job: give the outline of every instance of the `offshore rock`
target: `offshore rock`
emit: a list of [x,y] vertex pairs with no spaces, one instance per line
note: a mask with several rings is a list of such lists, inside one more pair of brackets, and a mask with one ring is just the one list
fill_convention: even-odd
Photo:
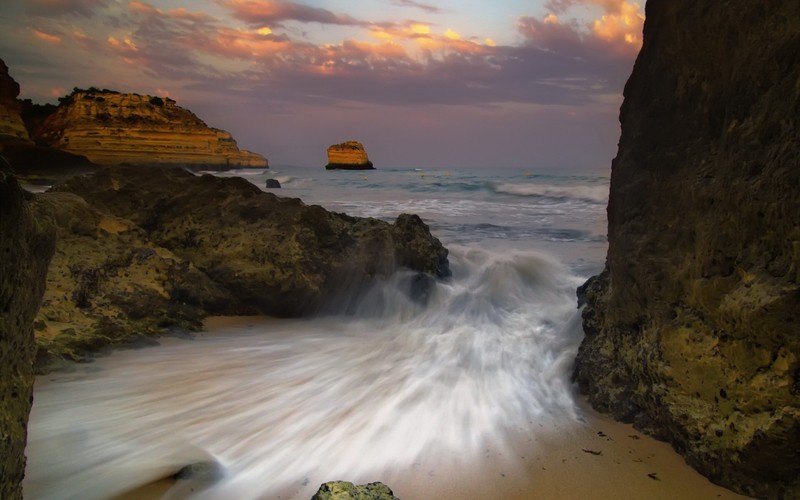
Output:
[[609,205],[609,247],[605,271],[585,286],[583,319],[586,336],[578,354],[574,377],[593,405],[673,445],[691,465],[717,483],[758,498],[800,498],[800,224],[800,164],[797,156],[800,133],[800,2],[734,0],[721,6],[686,0],[660,1],[648,1],[643,47],[626,88],[621,114],[622,135],[612,171]]
[[332,145],[327,150],[328,162],[325,168],[329,170],[335,169],[358,170],[365,170],[374,169],[373,163],[369,159],[363,146],[360,142],[354,141],[347,141],[343,143]]
[[352,483],[343,481],[333,481],[322,484],[317,492],[312,498],[312,500],[397,500],[390,488],[384,484],[379,482],[375,482],[357,486]]
[[22,498],[21,482],[24,475],[28,416],[31,408],[34,373],[33,367],[35,348],[33,333],[33,321],[39,307],[45,284],[45,277],[55,243],[52,222],[33,214],[30,208],[30,196],[23,192],[14,177],[0,165],[0,267],[0,384],[0,475],[0,498],[12,500]]
[[41,367],[57,359],[80,360],[104,347],[157,337],[163,329],[197,330],[206,315],[264,314],[285,317],[296,317],[314,313],[334,302],[343,311],[373,284],[386,279],[400,267],[438,277],[449,275],[446,249],[428,231],[420,219],[402,215],[395,224],[329,212],[320,207],[267,193],[243,179],[200,176],[175,168],[121,166],[104,169],[93,175],[74,178],[39,196],[36,207],[56,220],[59,235],[57,252],[48,274],[48,287],[36,327]]
[[75,89],[70,95],[63,99],[57,110],[45,119],[32,135],[37,142],[72,153],[85,156],[94,163],[101,165],[131,164],[138,165],[170,165],[199,168],[222,169],[249,167],[267,168],[268,164],[263,156],[239,148],[229,132],[209,127],[193,113],[176,105],[174,100],[155,96],[121,93],[108,90],[88,89]]

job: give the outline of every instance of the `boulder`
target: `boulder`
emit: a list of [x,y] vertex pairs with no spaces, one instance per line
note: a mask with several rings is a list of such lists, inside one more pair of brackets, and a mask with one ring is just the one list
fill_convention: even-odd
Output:
[[281,186],[280,182],[276,179],[267,179],[266,182],[266,188],[270,189],[281,188]]
[[58,359],[80,360],[105,347],[155,338],[165,329],[191,330],[200,328],[203,316],[262,314],[293,318],[321,311],[346,311],[372,285],[384,280],[400,268],[439,278],[449,276],[447,251],[417,216],[401,215],[394,224],[329,212],[321,207],[267,193],[243,179],[196,175],[182,169],[123,166],[106,168],[90,176],[76,177],[37,197],[36,209],[55,218],[58,228],[58,251],[48,274],[48,287],[39,317],[37,335],[41,366]]
[[267,168],[267,160],[262,156],[239,148],[229,132],[209,127],[193,113],[177,105],[176,101],[169,98],[93,89],[76,89],[63,100],[55,112],[46,117],[32,135],[38,143],[82,156],[99,165],[133,164],[138,165],[170,165],[204,169],[224,169],[250,167]]
[[0,359],[0,459],[0,498],[14,500],[22,498],[21,482],[24,475],[28,416],[31,408],[34,377],[33,367],[35,348],[33,333],[33,321],[40,306],[49,262],[54,250],[55,236],[53,225],[46,217],[37,216],[30,208],[31,196],[22,191],[15,178],[0,162],[0,258]]
[[347,141],[343,143],[330,146],[327,150],[328,162],[325,168],[329,170],[335,169],[354,170],[365,170],[374,169],[373,163],[369,159],[367,154],[362,144],[356,141]]
[[671,444],[689,463],[715,482],[752,497],[800,498],[800,273],[800,165],[797,158],[800,136],[800,2],[732,0],[723,6],[687,0],[651,1],[647,3],[644,43],[627,85],[620,116],[622,135],[612,169],[608,216],[609,247],[605,271],[583,288],[585,337],[576,359],[575,378],[593,406]]
[[322,484],[317,492],[312,498],[312,500],[397,500],[390,488],[384,484],[379,482],[375,482],[357,486],[352,483],[343,481],[333,481]]

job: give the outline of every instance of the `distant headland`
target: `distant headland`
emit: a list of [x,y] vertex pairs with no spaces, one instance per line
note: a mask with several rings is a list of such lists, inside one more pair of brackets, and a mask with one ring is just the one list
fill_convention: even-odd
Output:
[[230,133],[209,126],[190,111],[177,105],[175,99],[95,88],[83,89],[76,88],[68,95],[59,99],[59,105],[37,105],[28,100],[18,101],[19,86],[10,75],[5,63],[0,61],[0,152],[19,170],[35,170],[40,165],[49,169],[68,164],[82,164],[104,166],[123,164],[177,166],[201,169],[225,170],[232,168],[268,168],[268,161],[263,155],[240,149]]

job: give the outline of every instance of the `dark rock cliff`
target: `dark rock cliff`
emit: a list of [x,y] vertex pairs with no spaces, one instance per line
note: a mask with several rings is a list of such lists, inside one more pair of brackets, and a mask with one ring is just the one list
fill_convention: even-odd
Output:
[[584,339],[577,358],[575,378],[594,406],[671,443],[690,463],[713,481],[747,494],[768,498],[800,498],[800,146],[800,2],[731,0],[711,3],[688,0],[651,0],[647,4],[644,44],[626,88],[621,114],[622,135],[612,171],[609,205],[609,247],[605,271],[585,286]]
[[21,482],[24,475],[25,463],[24,451],[26,444],[27,432],[26,427],[31,406],[34,377],[33,364],[35,349],[33,331],[33,320],[39,308],[45,284],[45,277],[54,246],[54,231],[51,222],[43,218],[33,216],[29,206],[29,197],[20,188],[15,178],[6,170],[0,168],[0,451],[0,499],[22,499]]
[[361,294],[402,267],[415,271],[408,283],[408,292],[423,300],[435,277],[449,276],[447,251],[417,216],[402,214],[394,224],[329,212],[321,207],[264,192],[244,179],[197,176],[180,168],[109,167],[91,176],[76,177],[37,197],[36,209],[53,217],[58,229],[58,247],[48,274],[47,289],[36,327],[41,365],[59,358],[78,360],[102,348],[155,337],[165,328],[199,329],[204,315],[265,314],[284,317],[308,315],[320,311],[347,311],[360,301]]

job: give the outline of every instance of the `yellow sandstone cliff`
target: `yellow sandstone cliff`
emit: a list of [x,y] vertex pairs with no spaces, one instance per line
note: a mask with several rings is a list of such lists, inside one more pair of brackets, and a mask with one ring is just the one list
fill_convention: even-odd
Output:
[[348,169],[353,170],[374,169],[374,167],[361,143],[356,141],[351,140],[343,143],[330,146],[327,150],[328,162],[325,169]]
[[171,99],[152,96],[93,89],[85,90],[77,89],[63,101],[57,111],[48,117],[34,135],[36,141],[69,152],[86,156],[94,163],[102,165],[129,164],[170,165],[221,169],[246,167],[265,168],[269,165],[263,156],[239,148],[229,132],[209,127],[190,111],[179,106]]
[[12,138],[16,140],[21,139],[25,141],[29,141],[29,136],[22,119],[20,115],[20,106],[17,100],[20,90],[19,84],[9,75],[8,68],[4,62],[0,59],[0,136],[4,136]]

